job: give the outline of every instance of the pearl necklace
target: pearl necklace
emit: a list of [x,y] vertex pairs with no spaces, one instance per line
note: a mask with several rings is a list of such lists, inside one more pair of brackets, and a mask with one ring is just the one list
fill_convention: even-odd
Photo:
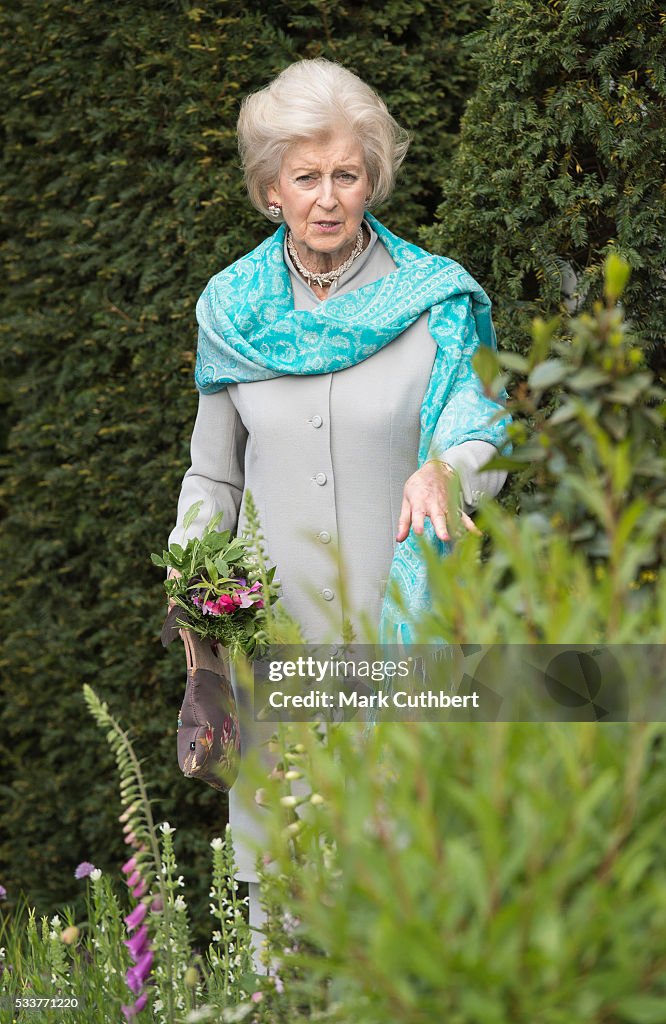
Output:
[[362,252],[364,243],[362,227],[359,227],[354,248],[347,260],[334,270],[320,274],[312,272],[306,268],[299,257],[290,230],[287,236],[287,244],[290,255],[298,271],[306,280],[309,285],[315,283],[322,288],[336,281],[347,271]]

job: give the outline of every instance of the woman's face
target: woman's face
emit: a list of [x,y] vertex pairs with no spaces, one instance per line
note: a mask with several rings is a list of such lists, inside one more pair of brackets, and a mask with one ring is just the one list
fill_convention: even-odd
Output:
[[284,220],[290,229],[300,255],[307,263],[308,257],[317,254],[317,263],[322,256],[335,257],[353,246],[371,189],[361,146],[350,133],[341,132],[323,139],[294,144],[287,152],[283,160],[278,182],[267,190],[268,201],[281,204]]

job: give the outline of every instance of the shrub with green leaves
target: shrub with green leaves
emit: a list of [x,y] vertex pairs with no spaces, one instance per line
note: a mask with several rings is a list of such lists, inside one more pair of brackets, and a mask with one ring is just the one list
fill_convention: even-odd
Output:
[[[664,725],[449,724],[422,722],[377,725],[366,740],[350,723],[329,727],[325,736],[308,724],[290,725],[290,741],[283,744],[282,776],[269,782],[263,800],[273,810],[271,851],[276,866],[265,885],[281,894],[292,927],[291,942],[279,968],[286,987],[324,1005],[321,1019],[340,1022],[422,1024],[581,1024],[659,1024],[666,1017],[666,991],[662,953],[665,941],[666,843],[662,819],[666,788]],[[308,792],[291,793],[294,777]]]
[[605,301],[577,317],[533,322],[533,345],[528,355],[482,353],[476,365],[488,389],[507,382],[502,367],[515,375],[510,407],[516,417],[510,430],[515,448],[510,457],[496,457],[492,463],[513,469],[520,477],[519,509],[486,502],[476,519],[486,537],[462,536],[447,559],[440,561],[427,552],[433,597],[431,609],[418,626],[422,639],[443,636],[453,643],[661,643],[666,632],[666,578],[664,574],[666,507],[666,394],[645,364],[644,355],[619,302],[628,276],[628,264],[611,256],[605,266]]

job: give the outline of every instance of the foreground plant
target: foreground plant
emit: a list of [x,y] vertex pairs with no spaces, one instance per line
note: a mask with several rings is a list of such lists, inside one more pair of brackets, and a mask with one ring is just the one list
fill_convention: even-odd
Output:
[[[313,1006],[312,1018],[366,1024],[397,1020],[404,1024],[534,1024],[657,1024],[666,1019],[665,943],[666,841],[662,820],[666,789],[664,724],[453,724],[423,722],[379,723],[367,738],[350,723],[329,726],[325,737],[307,722],[290,725],[280,776],[265,787],[264,802],[271,807],[273,875],[292,926],[281,974],[293,997]],[[279,822],[280,807],[298,810],[297,821]],[[295,791],[305,782],[309,792]]]
[[485,537],[464,534],[444,561],[425,549],[432,597],[430,609],[414,627],[421,643],[442,636],[450,643],[546,643],[550,644],[661,643],[666,632],[666,439],[666,394],[645,363],[645,357],[618,302],[628,277],[628,266],[618,257],[607,260],[605,301],[572,319],[533,322],[533,347],[528,357],[484,352],[476,367],[488,389],[508,382],[500,369],[510,369],[516,376],[511,405],[513,453],[493,459],[491,464],[513,470],[523,478],[519,510],[491,501],[483,503],[476,520]]
[[[213,931],[204,953],[193,946],[183,878],[178,869],[173,842],[175,828],[167,822],[155,824],[141,764],[126,733],[88,685],[83,697],[115,753],[120,777],[121,821],[130,855],[119,871],[124,879],[124,893],[118,897],[111,878],[87,860],[76,866],[75,876],[86,884],[86,919],[77,923],[71,909],[38,923],[34,910],[19,904],[11,917],[0,913],[0,995],[8,999],[44,995],[77,1002],[87,1024],[116,1024],[137,1019],[167,1024],[209,1020],[226,1024],[247,1020],[247,1024],[275,1024],[299,1019],[282,998],[281,979],[257,975],[253,969],[250,928],[247,922],[247,899],[239,895],[231,830],[211,841],[212,881],[209,894]],[[43,1024],[62,1024],[64,1009],[39,1009]],[[6,905],[7,891],[1,887],[0,900]]]

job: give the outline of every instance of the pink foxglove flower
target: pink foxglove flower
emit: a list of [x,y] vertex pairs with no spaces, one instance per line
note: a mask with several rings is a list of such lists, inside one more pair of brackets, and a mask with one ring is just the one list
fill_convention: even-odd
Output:
[[136,964],[146,951],[149,937],[148,926],[144,923],[136,932],[132,938],[123,941],[129,950],[131,956]]
[[129,1006],[123,1004],[121,1008],[126,1020],[128,1021],[132,1020],[145,1008],[148,998],[148,993],[144,992],[137,999],[133,1005]]
[[137,927],[142,923],[146,915],[148,909],[146,903],[139,903],[129,915],[124,918],[125,923],[129,932],[133,931]]
[[148,949],[141,957],[135,966],[128,968],[126,975],[126,981],[128,986],[134,994],[139,995],[149,974],[152,966],[154,955],[152,951]]
[[132,894],[135,899],[139,899],[145,895],[148,887],[145,879],[141,879],[139,883],[132,889]]

